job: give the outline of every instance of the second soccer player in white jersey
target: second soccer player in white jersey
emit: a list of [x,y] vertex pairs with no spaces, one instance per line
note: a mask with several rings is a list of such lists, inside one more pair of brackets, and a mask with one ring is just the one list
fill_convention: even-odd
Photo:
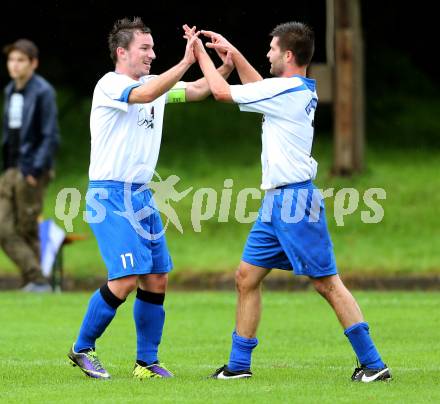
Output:
[[[89,377],[105,379],[110,377],[95,353],[95,342],[102,334],[115,316],[117,308],[124,302],[129,293],[137,288],[134,311],[137,339],[137,355],[133,376],[140,379],[169,377],[173,374],[158,360],[158,347],[161,341],[165,317],[163,306],[168,276],[172,264],[166,243],[160,216],[152,201],[151,191],[144,187],[152,179],[158,158],[161,140],[164,109],[167,102],[197,101],[205,98],[211,93],[205,78],[189,83],[178,82],[195,60],[193,45],[196,37],[188,38],[184,56],[178,64],[159,76],[149,75],[151,64],[155,58],[153,37],[140,18],[124,19],[116,22],[109,36],[109,47],[116,71],[108,73],[98,81],[94,91],[90,121],[91,137],[91,158],[89,172],[88,210],[90,224],[98,242],[100,251],[108,271],[108,282],[94,293],[90,301],[77,338],[68,355],[73,365],[78,367]],[[218,72],[226,78],[233,69],[233,64],[226,54],[218,53],[224,62]],[[105,220],[97,220],[97,202],[105,208]],[[144,218],[137,219],[136,214],[146,208],[150,209]],[[192,35],[196,30],[187,28]]]
[[271,33],[272,38],[267,56],[271,65],[270,72],[275,78],[263,79],[235,47],[219,34],[208,31],[201,32],[212,40],[206,46],[230,53],[243,85],[230,86],[216,71],[200,40],[195,41],[195,54],[216,100],[237,103],[241,111],[256,112],[264,115],[262,130],[262,188],[266,193],[259,216],[249,235],[236,276],[238,299],[236,326],[232,336],[232,346],[228,364],[218,369],[211,377],[218,379],[235,379],[251,377],[251,353],[258,343],[256,334],[261,312],[261,282],[273,267],[293,271],[297,275],[308,276],[316,289],[332,306],[360,362],[352,376],[353,381],[369,382],[390,379],[390,373],[380,356],[369,334],[369,329],[355,300],[338,276],[331,240],[327,228],[324,204],[322,198],[312,182],[316,175],[317,163],[311,156],[313,137],[313,121],[318,99],[315,87],[315,81],[306,77],[306,71],[314,53],[314,33],[308,26],[297,21],[278,25]]

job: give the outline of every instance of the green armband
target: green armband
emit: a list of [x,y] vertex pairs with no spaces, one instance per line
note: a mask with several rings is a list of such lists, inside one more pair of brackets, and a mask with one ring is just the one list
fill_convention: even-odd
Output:
[[167,96],[167,103],[181,103],[186,102],[186,89],[184,88],[174,88],[174,87],[168,91]]

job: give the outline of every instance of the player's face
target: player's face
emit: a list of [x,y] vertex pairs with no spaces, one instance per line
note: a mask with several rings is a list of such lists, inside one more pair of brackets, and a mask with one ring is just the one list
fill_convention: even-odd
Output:
[[147,34],[138,32],[134,34],[134,38],[129,47],[127,54],[127,59],[128,67],[130,71],[133,76],[139,78],[150,73],[151,63],[156,57],[156,56],[153,50],[154,44],[151,34]]
[[10,77],[14,80],[23,80],[28,78],[32,75],[34,71],[37,66],[37,60],[35,59],[31,60],[26,54],[18,50],[14,50],[9,53],[7,61],[7,67]]
[[270,49],[268,53],[267,52],[267,57],[271,63],[270,72],[273,76],[280,77],[283,73],[285,68],[284,63],[284,53],[280,48],[278,44],[278,37],[273,37],[270,45]]

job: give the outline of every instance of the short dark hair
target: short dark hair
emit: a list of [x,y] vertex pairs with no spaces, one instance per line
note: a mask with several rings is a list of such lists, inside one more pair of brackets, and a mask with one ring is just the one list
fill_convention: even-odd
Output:
[[128,18],[124,18],[116,21],[108,37],[108,41],[110,53],[110,55],[114,63],[118,62],[117,61],[117,55],[116,51],[119,46],[125,49],[128,49],[131,42],[132,42],[133,38],[135,32],[147,33],[151,33],[151,30],[145,25],[140,17],[133,17],[133,21]]
[[14,43],[6,45],[3,49],[3,53],[7,56],[13,51],[17,50],[27,55],[30,60],[38,59],[39,53],[38,47],[35,44],[35,43],[27,39],[17,39]]
[[284,51],[288,50],[292,51],[295,56],[296,64],[301,67],[309,65],[311,61],[314,51],[314,33],[312,29],[304,23],[298,22],[287,22],[276,26],[270,34],[273,37],[278,37],[280,49]]

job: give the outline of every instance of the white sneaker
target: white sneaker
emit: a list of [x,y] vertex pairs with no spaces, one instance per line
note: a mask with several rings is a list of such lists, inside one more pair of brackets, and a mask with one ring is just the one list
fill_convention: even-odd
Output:
[[52,288],[50,284],[46,283],[40,284],[33,282],[29,282],[21,289],[23,292],[42,293],[47,293],[52,292]]

